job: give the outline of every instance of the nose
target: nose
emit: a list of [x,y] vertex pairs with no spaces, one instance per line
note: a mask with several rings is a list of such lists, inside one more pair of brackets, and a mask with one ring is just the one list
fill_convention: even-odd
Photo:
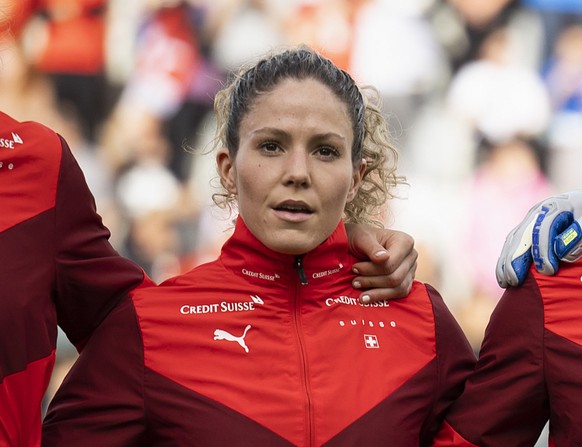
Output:
[[302,149],[298,150],[291,150],[287,158],[287,162],[284,168],[283,183],[287,186],[308,188],[311,184],[311,171],[309,157],[306,151]]

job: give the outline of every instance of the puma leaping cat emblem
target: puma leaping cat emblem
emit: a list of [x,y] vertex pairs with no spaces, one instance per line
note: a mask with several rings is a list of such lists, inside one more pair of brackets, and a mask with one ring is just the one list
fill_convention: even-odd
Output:
[[248,331],[251,327],[250,323],[244,330],[243,334],[239,337],[233,335],[226,331],[219,329],[214,330],[214,340],[218,340],[235,341],[248,353],[249,349],[246,345],[244,339]]

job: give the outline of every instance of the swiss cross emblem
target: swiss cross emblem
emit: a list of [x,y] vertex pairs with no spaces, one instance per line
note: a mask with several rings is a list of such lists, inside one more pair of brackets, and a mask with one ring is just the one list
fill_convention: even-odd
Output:
[[377,336],[365,334],[364,337],[365,344],[366,348],[370,349],[379,348],[379,344]]

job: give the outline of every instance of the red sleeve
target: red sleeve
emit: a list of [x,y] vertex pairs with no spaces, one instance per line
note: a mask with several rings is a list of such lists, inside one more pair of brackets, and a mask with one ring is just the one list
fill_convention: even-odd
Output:
[[90,446],[129,447],[146,445],[145,432],[145,417],[143,393],[144,375],[143,347],[136,314],[131,300],[128,296],[115,308],[97,329],[88,342],[51,402],[43,426],[42,447],[67,447]]
[[436,351],[438,370],[438,384],[435,390],[435,398],[433,406],[432,416],[425,424],[423,428],[423,440],[422,445],[427,445],[442,424],[446,411],[463,391],[465,382],[474,369],[476,359],[472,349],[461,328],[436,290],[427,285],[428,292],[431,298],[435,321]]
[[93,196],[89,190],[81,170],[69,149],[65,141],[61,139],[63,147],[56,202],[55,222],[56,234],[56,276],[54,296],[59,324],[72,342],[79,347],[124,295],[144,281],[144,271],[132,262],[120,256],[109,243],[110,234],[97,213]]
[[531,446],[535,444],[549,416],[549,406],[545,383],[543,349],[544,324],[543,303],[536,284],[531,275],[521,287],[508,289],[492,314],[484,339],[476,369],[469,379],[462,395],[452,407],[447,416],[447,421],[435,440],[434,446],[486,446],[490,447]]

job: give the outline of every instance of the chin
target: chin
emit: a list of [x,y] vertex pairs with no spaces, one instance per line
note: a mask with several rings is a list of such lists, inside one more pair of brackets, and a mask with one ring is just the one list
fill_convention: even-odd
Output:
[[276,231],[270,234],[263,234],[263,237],[257,237],[261,242],[270,249],[276,252],[289,255],[302,255],[314,249],[323,242],[328,237],[318,232],[315,235],[312,231],[299,230],[295,229],[291,230],[288,229]]
[[305,254],[316,248],[323,241],[319,242],[315,241],[309,241],[302,240],[302,243],[297,243],[298,238],[294,238],[294,240],[287,243],[283,240],[277,240],[270,248],[275,251],[280,253],[297,256]]
[[303,246],[289,245],[284,245],[278,244],[275,246],[270,246],[269,248],[274,251],[279,253],[296,256],[305,254],[315,247],[307,248]]

